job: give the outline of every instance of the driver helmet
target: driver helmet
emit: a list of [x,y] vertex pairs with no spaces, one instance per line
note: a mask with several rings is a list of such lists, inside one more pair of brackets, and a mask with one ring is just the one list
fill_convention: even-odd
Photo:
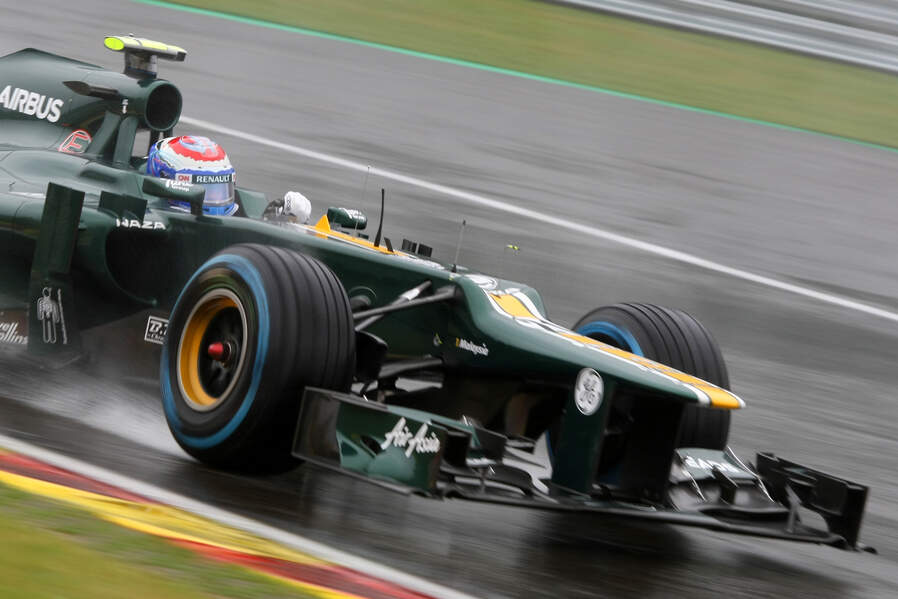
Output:
[[[239,206],[235,203],[235,189],[236,173],[222,147],[208,138],[200,136],[177,136],[163,139],[154,144],[148,155],[147,174],[192,184],[201,184],[206,188],[203,209],[204,214],[219,216],[235,214]],[[189,202],[170,200],[169,204],[173,209],[190,212]]]

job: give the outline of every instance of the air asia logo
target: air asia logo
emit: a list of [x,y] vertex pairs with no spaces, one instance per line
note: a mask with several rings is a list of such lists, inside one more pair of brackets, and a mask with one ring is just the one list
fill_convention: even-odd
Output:
[[165,319],[149,315],[145,331],[144,341],[157,344],[163,345],[169,321]]
[[86,150],[92,139],[88,132],[82,129],[78,129],[70,134],[63,143],[59,146],[58,151],[65,153],[80,154]]
[[209,175],[193,174],[193,183],[200,184],[204,184],[227,183],[231,182],[234,174],[228,173],[226,174]]
[[406,419],[403,416],[396,424],[392,430],[385,435],[385,440],[380,447],[384,450],[392,446],[402,449],[405,448],[405,453],[406,457],[411,457],[412,453],[420,454],[425,453],[437,453],[441,447],[439,439],[433,431],[427,437],[428,425],[425,423],[421,425],[417,432],[413,435],[407,425]]
[[488,356],[489,350],[485,344],[477,345],[465,339],[456,338],[456,347],[472,353],[476,355]]
[[64,103],[63,99],[57,99],[21,88],[14,88],[8,84],[0,93],[0,105],[9,110],[16,111],[29,116],[34,116],[54,123],[59,120]]
[[165,224],[158,221],[152,221],[146,220],[142,221],[134,219],[122,219],[116,218],[116,226],[124,228],[135,228],[147,230],[165,230]]
[[0,322],[0,343],[20,345],[27,345],[27,337],[18,333],[19,322]]

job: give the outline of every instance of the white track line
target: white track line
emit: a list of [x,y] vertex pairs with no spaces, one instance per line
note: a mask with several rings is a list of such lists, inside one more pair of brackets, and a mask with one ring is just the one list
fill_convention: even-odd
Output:
[[471,596],[402,572],[370,560],[364,559],[312,540],[221,509],[149,484],[28,443],[15,438],[0,434],[0,447],[113,486],[121,488],[144,497],[206,517],[217,522],[261,536],[317,558],[334,563],[429,596],[451,599],[473,599]]
[[460,200],[555,226],[636,249],[676,261],[751,282],[892,321],[898,323],[898,313],[875,307],[847,297],[835,295],[796,285],[721,264],[694,255],[561,218],[487,197],[391,171],[385,170],[324,153],[281,142],[195,118],[181,116],[181,122],[294,154],[361,172],[370,172],[381,177],[438,193]]

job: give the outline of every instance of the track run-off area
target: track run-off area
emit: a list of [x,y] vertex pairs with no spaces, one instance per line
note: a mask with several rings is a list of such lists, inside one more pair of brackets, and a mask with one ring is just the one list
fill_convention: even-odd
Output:
[[552,319],[567,325],[595,306],[622,301],[646,301],[684,309],[704,322],[722,345],[735,391],[749,406],[734,416],[731,445],[744,458],[764,449],[872,487],[862,538],[881,552],[877,556],[665,526],[649,527],[604,519],[408,497],[310,467],[271,478],[238,477],[206,469],[179,452],[164,425],[156,385],[20,365],[0,368],[0,432],[109,471],[120,472],[160,488],[470,595],[487,597],[696,596],[889,597],[898,586],[895,365],[898,361],[898,261],[894,261],[898,215],[891,195],[898,182],[893,151],[805,133],[330,39],[141,4],[39,0],[23,5],[1,0],[0,55],[30,46],[118,69],[121,58],[102,49],[102,35],[132,32],[184,46],[189,53],[185,64],[160,63],[160,75],[178,84],[186,101],[179,133],[204,133],[225,145],[244,185],[277,196],[292,188],[309,196],[316,216],[334,204],[378,214],[381,187],[386,189],[385,233],[433,245],[435,258],[452,261],[462,218],[468,223],[459,261],[471,267],[539,288]]

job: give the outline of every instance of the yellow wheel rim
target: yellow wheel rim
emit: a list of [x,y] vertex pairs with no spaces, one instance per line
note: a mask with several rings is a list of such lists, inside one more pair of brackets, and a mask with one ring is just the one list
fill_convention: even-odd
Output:
[[[188,406],[197,411],[210,411],[223,401],[231,391],[239,376],[243,363],[246,350],[247,336],[246,316],[241,302],[234,293],[226,289],[216,289],[209,292],[198,301],[188,317],[181,335],[178,348],[178,382],[182,395]],[[223,311],[228,309],[237,309],[240,315],[243,329],[243,336],[235,371],[227,388],[217,396],[210,395],[203,384],[200,363],[203,341],[211,323]]]

